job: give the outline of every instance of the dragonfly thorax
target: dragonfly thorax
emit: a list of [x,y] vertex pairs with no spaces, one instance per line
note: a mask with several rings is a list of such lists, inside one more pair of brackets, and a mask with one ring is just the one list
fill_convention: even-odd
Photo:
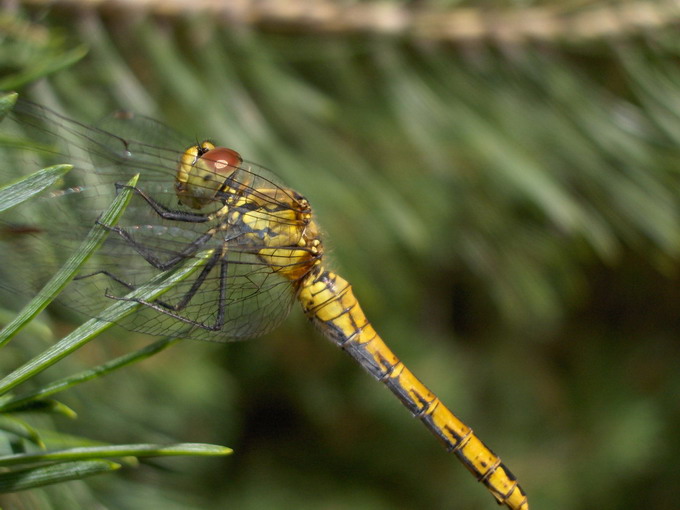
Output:
[[228,225],[238,225],[243,234],[243,239],[257,246],[261,246],[257,253],[261,260],[278,273],[290,280],[297,281],[310,272],[313,267],[320,264],[323,254],[323,248],[318,227],[315,221],[308,200],[293,190],[280,188],[259,188],[256,193],[242,195],[228,210]]
[[229,187],[229,182],[235,171],[239,169],[243,161],[239,153],[231,149],[223,147],[217,147],[209,141],[205,141],[198,145],[191,146],[185,151],[180,159],[175,181],[176,192],[180,202],[185,205],[194,209],[200,209],[214,201],[218,193],[223,192]]

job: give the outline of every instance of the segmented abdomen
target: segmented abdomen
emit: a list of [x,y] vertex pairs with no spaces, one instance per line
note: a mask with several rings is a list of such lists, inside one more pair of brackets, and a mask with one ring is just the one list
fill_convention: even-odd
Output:
[[527,498],[514,476],[504,465],[499,458],[422,383],[412,373],[387,346],[368,321],[352,291],[350,283],[337,275],[318,266],[300,282],[298,298],[307,316],[319,327],[322,332],[357,361],[371,374],[386,385],[401,401],[445,446],[448,450],[454,452],[473,475],[488,488],[498,502],[514,510],[529,510]]

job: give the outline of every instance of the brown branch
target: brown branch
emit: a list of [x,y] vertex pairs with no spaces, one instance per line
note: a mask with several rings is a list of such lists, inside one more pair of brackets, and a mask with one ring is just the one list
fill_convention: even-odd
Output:
[[315,33],[351,34],[356,33],[392,35],[428,40],[458,43],[489,40],[507,44],[529,41],[556,42],[560,41],[577,42],[613,37],[623,37],[676,25],[680,22],[680,0],[668,0],[628,2],[617,5],[583,7],[572,12],[566,12],[556,7],[541,7],[507,10],[464,8],[445,10],[423,4],[411,6],[381,0],[361,3],[332,0],[22,0],[25,5],[58,5],[103,10],[129,10],[163,16],[179,17],[189,14],[203,13],[213,19],[222,19],[225,23]]

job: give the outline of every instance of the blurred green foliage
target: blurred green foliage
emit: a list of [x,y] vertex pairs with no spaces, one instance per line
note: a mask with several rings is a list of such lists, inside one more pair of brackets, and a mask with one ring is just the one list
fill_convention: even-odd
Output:
[[[18,13],[0,45],[2,82],[88,122],[121,107],[152,115],[198,139],[209,137],[270,168],[309,199],[323,226],[333,265],[350,281],[377,330],[414,371],[501,456],[526,489],[533,508],[569,509],[674,508],[680,495],[680,480],[673,466],[680,449],[680,369],[680,79],[677,31],[671,28],[576,42],[559,40],[511,44],[482,40],[453,44],[367,34],[329,34],[232,24],[210,16],[155,17],[138,12],[35,9]],[[0,499],[3,508],[106,508],[373,509],[493,508],[491,497],[384,390],[326,342],[294,311],[287,324],[266,339],[241,344],[215,345],[185,342],[138,367],[80,388],[66,401],[82,416],[77,424],[59,422],[56,426],[104,441],[201,441],[230,445],[236,453],[227,459],[189,459],[175,472],[145,468],[125,477],[116,475]],[[68,364],[88,366],[126,352],[145,340],[121,330],[95,343]],[[15,360],[29,356],[31,339],[16,344]],[[88,56],[68,70],[52,72],[70,62],[86,46]],[[66,326],[54,316],[44,319],[61,332]],[[31,85],[37,68],[50,75]]]

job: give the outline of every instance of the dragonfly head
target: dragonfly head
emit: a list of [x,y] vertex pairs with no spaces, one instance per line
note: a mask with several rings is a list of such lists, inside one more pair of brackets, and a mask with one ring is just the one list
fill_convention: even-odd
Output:
[[194,209],[200,209],[214,200],[218,192],[222,191],[226,181],[241,165],[243,161],[239,153],[231,149],[219,147],[208,141],[204,141],[200,144],[189,147],[181,156],[175,181],[176,192],[180,202],[185,205]]

